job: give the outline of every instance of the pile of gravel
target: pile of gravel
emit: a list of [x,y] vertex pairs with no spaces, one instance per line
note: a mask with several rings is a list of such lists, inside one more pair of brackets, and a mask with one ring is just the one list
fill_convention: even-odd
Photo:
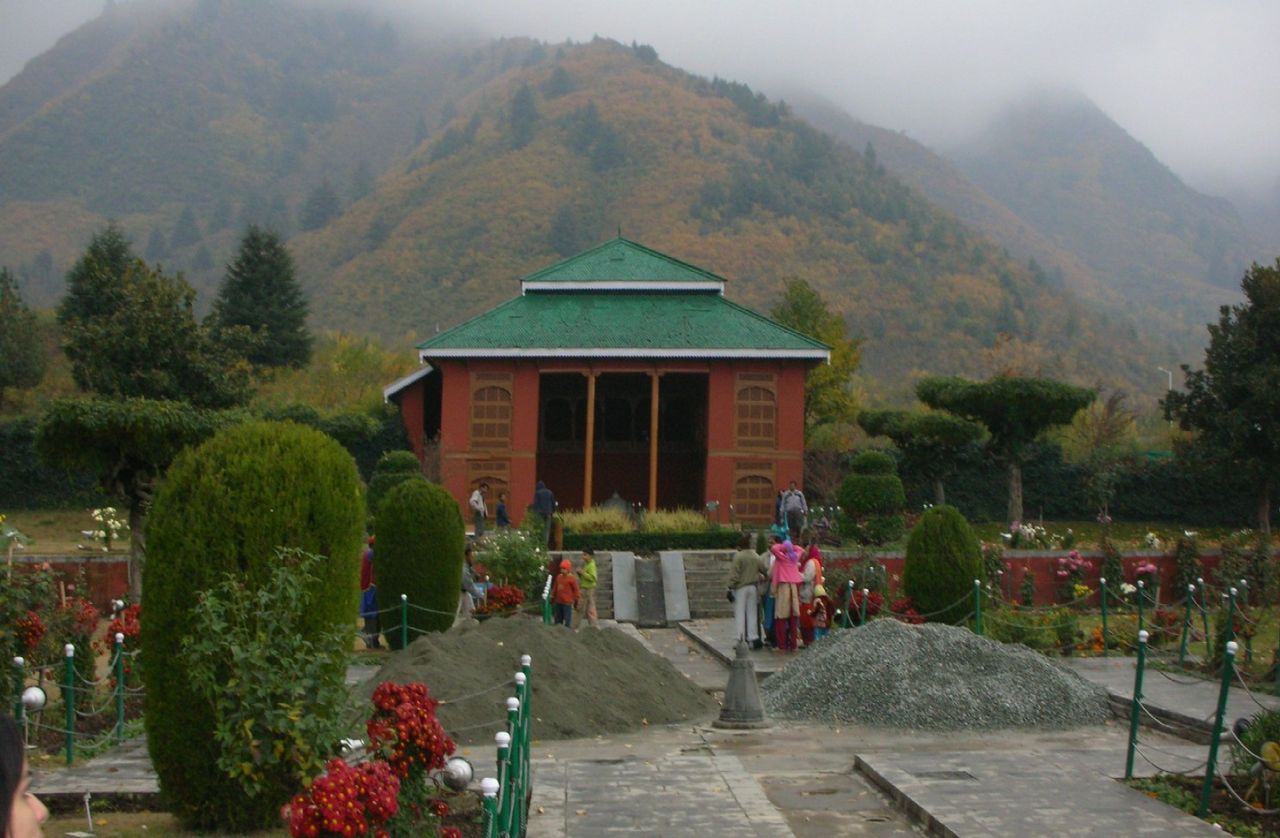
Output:
[[522,654],[532,656],[533,738],[538,739],[578,738],[637,729],[643,726],[710,718],[718,711],[718,703],[662,658],[619,630],[610,628],[572,632],[558,626],[544,626],[539,619],[518,615],[507,618],[462,623],[446,633],[424,635],[390,658],[373,679],[355,688],[356,698],[366,702],[376,685],[385,681],[426,683],[432,697],[443,701],[437,712],[446,731],[460,744],[490,743],[505,719],[505,699],[514,695],[512,680]]
[[937,624],[914,626],[891,620],[879,620],[859,628],[832,633],[762,684],[762,697],[766,710],[775,717],[851,723],[910,729],[952,730],[1027,727],[1061,728],[1101,723],[1110,716],[1105,690],[1022,645],[1003,644],[980,637],[965,629]]

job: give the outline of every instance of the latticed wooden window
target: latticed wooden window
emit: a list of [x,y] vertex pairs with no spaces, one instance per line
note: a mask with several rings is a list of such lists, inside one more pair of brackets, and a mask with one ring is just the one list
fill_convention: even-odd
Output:
[[471,446],[476,447],[509,447],[511,442],[512,405],[511,376],[498,374],[479,374],[474,377],[471,405]]
[[739,374],[736,402],[736,434],[738,447],[774,448],[775,444],[775,435],[777,408],[773,376],[765,374]]
[[762,474],[750,474],[742,475],[740,470],[734,484],[733,497],[733,505],[737,519],[748,521],[771,521],[775,512],[775,501],[776,495],[772,479]]

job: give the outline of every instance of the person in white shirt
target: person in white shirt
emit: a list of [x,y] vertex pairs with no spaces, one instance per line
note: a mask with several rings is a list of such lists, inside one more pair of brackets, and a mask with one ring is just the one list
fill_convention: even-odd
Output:
[[478,538],[484,535],[485,522],[487,517],[487,507],[485,498],[488,488],[487,483],[482,482],[472,493],[469,500],[469,505],[472,512],[474,524],[474,535]]

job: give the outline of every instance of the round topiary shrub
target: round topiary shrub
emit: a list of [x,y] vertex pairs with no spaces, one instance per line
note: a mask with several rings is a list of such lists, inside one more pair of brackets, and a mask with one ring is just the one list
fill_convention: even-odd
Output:
[[951,506],[938,506],[927,510],[911,533],[907,546],[902,580],[904,593],[911,598],[920,614],[929,614],[931,621],[954,623],[963,620],[973,609],[972,596],[974,580],[982,576],[982,558],[979,542],[963,515]]
[[393,649],[401,649],[401,595],[408,597],[407,639],[410,643],[424,632],[447,630],[453,623],[460,598],[465,532],[463,520],[457,503],[445,489],[424,479],[406,481],[391,489],[382,502],[378,517],[378,535],[376,559],[378,604],[380,610],[386,609],[381,618],[383,632]]
[[198,597],[234,574],[251,591],[266,585],[279,546],[327,557],[314,568],[312,605],[298,627],[304,636],[317,637],[337,627],[353,627],[357,613],[359,554],[363,531],[363,503],[359,476],[351,456],[338,443],[322,433],[294,423],[253,422],[227,429],[176,458],[155,500],[147,524],[147,555],[143,578],[141,642],[144,649],[145,718],[149,749],[163,795],[179,820],[188,828],[239,831],[262,828],[277,822],[283,798],[268,792],[251,797],[217,768],[214,708],[197,698],[184,672],[182,647]]
[[392,488],[406,480],[422,477],[421,465],[413,451],[398,450],[385,453],[378,461],[369,482],[367,497],[369,514],[371,518],[376,516],[381,501]]
[[865,475],[891,475],[896,473],[896,463],[893,457],[884,451],[873,449],[869,449],[858,453],[850,462],[851,473]]

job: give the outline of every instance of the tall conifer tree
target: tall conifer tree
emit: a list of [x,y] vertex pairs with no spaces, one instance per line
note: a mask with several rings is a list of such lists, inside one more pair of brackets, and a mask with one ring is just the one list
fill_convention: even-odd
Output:
[[43,376],[46,360],[38,322],[19,294],[16,281],[7,268],[0,267],[0,407],[3,406],[4,390],[9,387],[32,387],[39,383]]
[[210,324],[216,334],[225,340],[234,334],[234,326],[247,327],[251,344],[240,349],[254,365],[265,367],[304,366],[311,357],[312,338],[306,326],[308,304],[295,278],[292,258],[276,233],[251,225],[242,239],[237,257],[228,267],[210,316]]

